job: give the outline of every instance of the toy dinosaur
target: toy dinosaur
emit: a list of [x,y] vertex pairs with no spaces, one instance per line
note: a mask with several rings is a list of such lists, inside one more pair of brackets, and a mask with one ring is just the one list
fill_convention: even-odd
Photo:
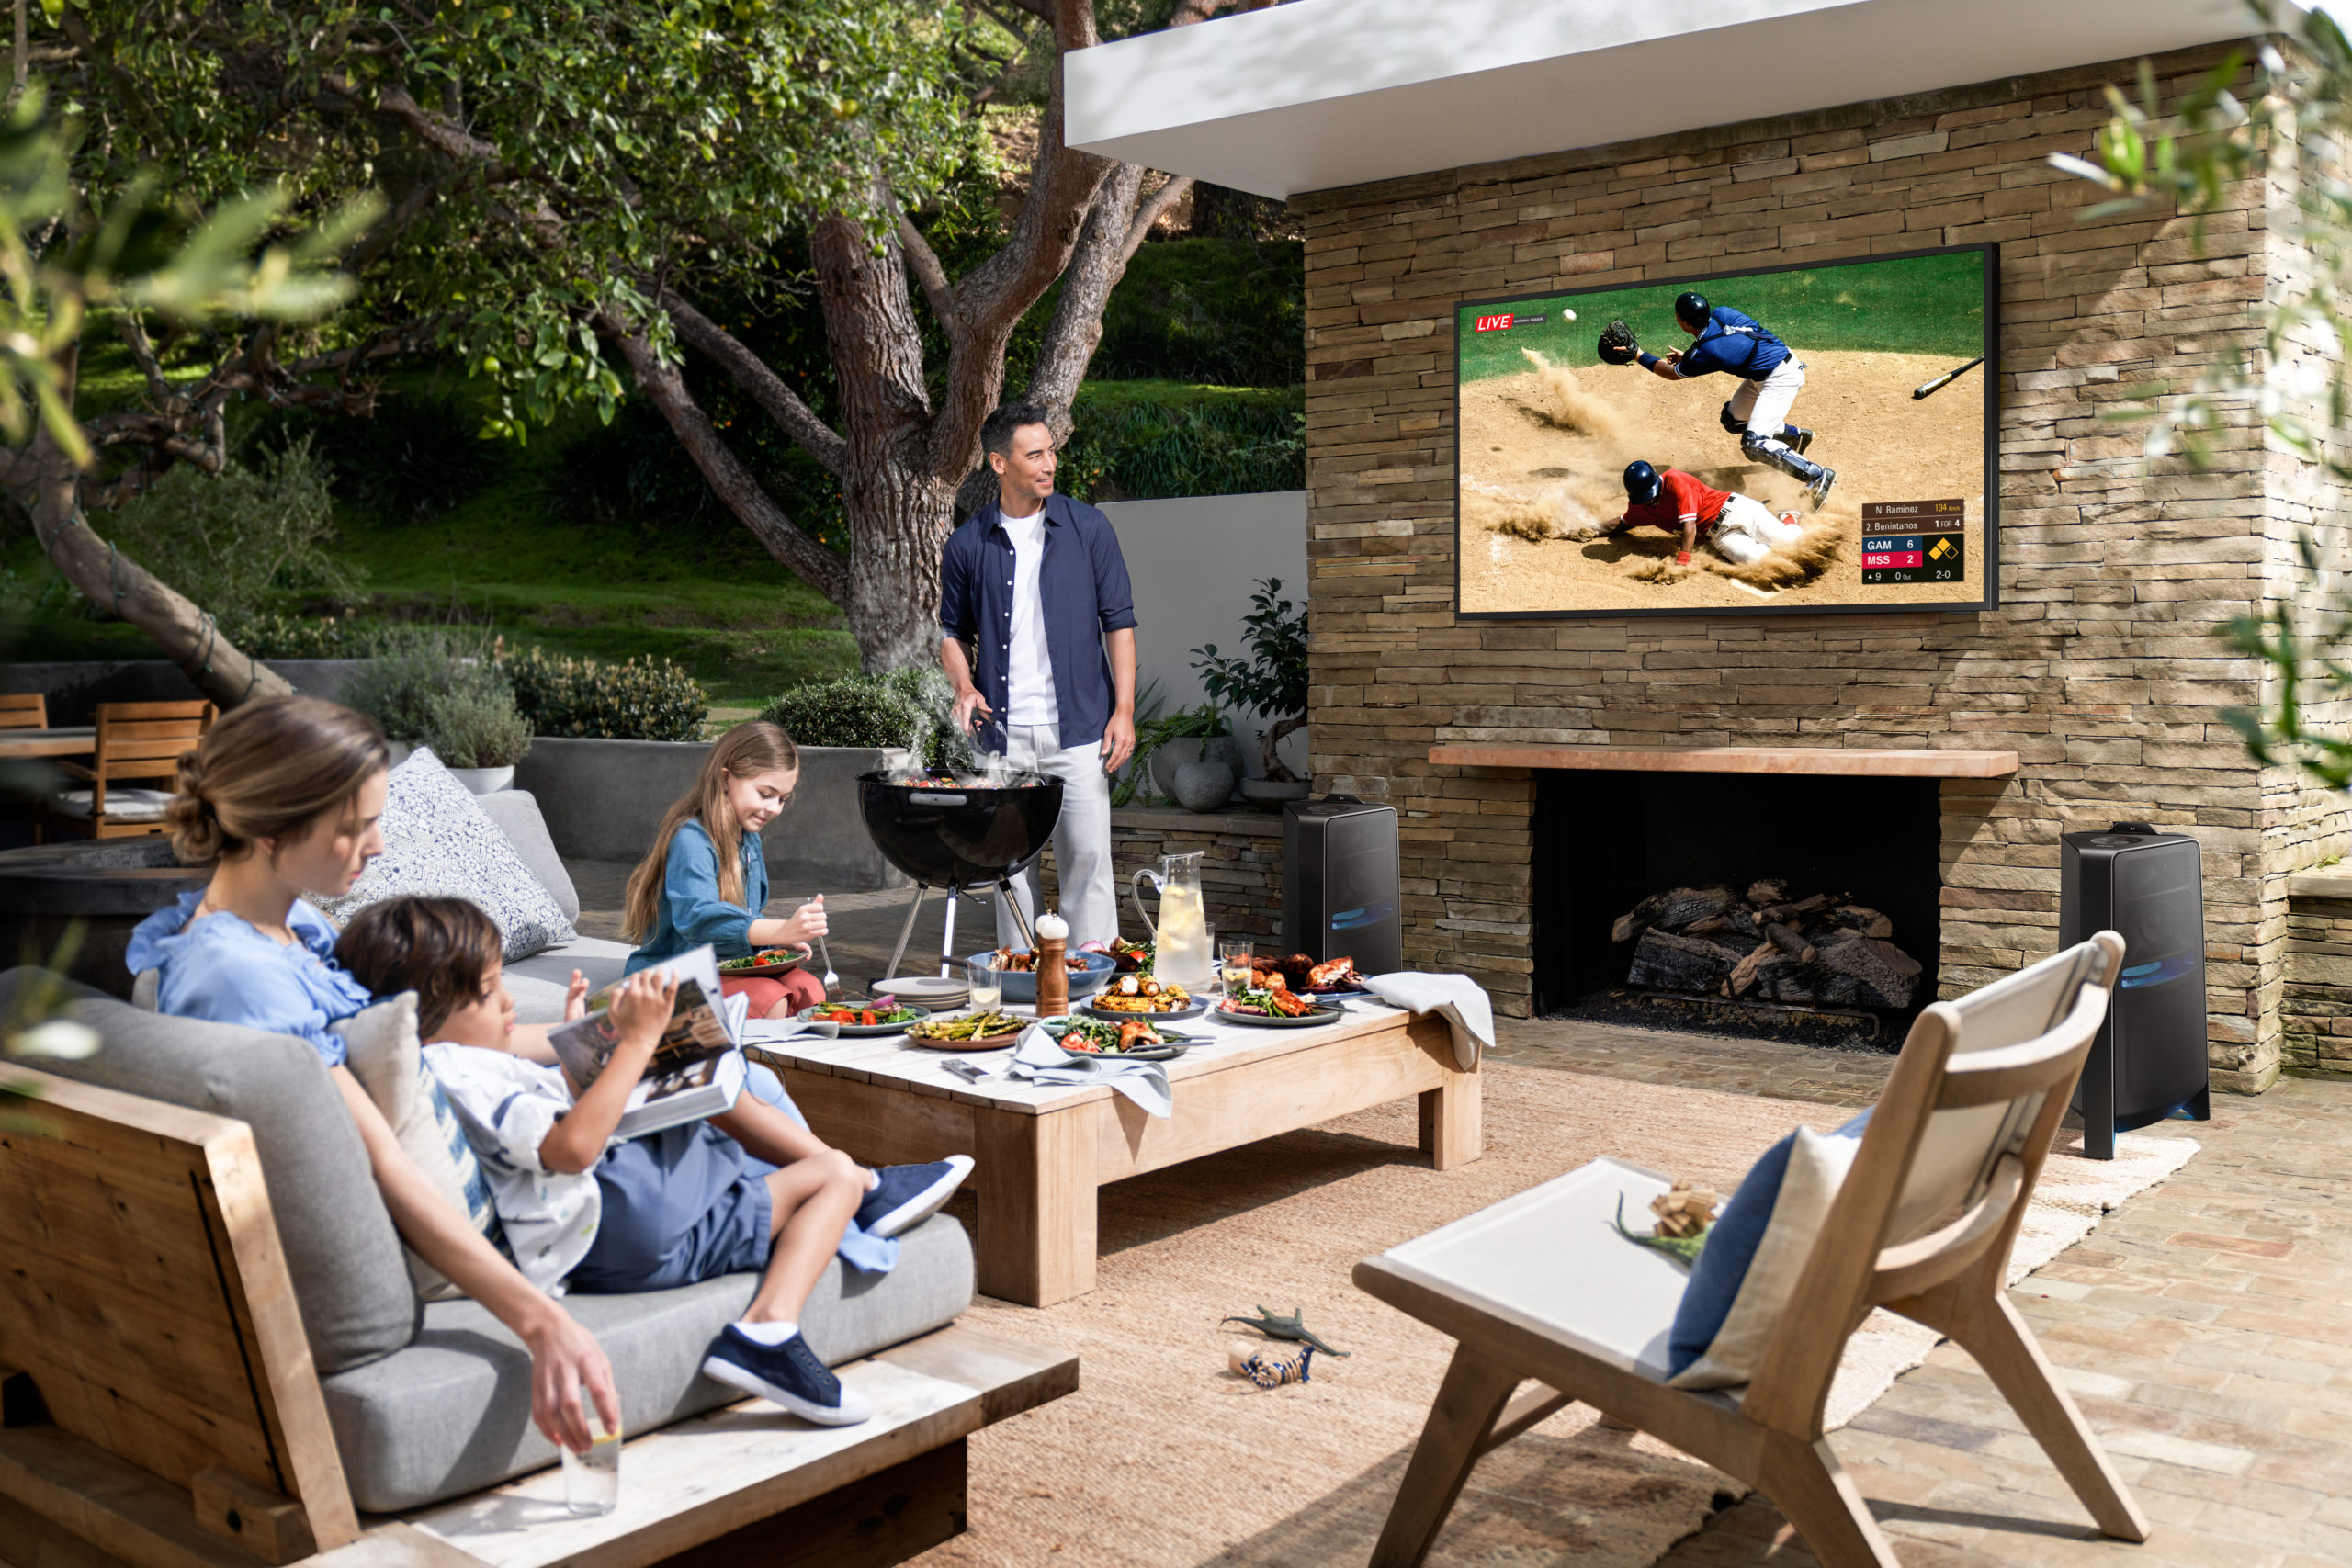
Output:
[[1276,1314],[1261,1304],[1257,1307],[1258,1317],[1232,1316],[1220,1320],[1220,1324],[1240,1323],[1258,1329],[1270,1337],[1304,1342],[1324,1354],[1336,1357],[1346,1357],[1351,1353],[1333,1348],[1303,1325],[1303,1307],[1295,1307],[1293,1314],[1286,1316]]

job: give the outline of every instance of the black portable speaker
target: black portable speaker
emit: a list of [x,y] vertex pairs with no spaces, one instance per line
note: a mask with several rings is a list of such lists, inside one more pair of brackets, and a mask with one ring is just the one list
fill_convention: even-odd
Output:
[[1373,976],[1402,969],[1402,920],[1397,812],[1391,807],[1368,805],[1346,796],[1333,796],[1322,800],[1289,803],[1285,808],[1283,841],[1283,892],[1281,937],[1283,953],[1303,953],[1320,963],[1342,955],[1351,957],[1360,975]]
[[2107,831],[2062,835],[2061,945],[2072,945],[2104,929],[2114,929],[2125,941],[2123,965],[2105,1020],[2089,1053],[2072,1103],[2083,1120],[2085,1154],[2094,1158],[2113,1158],[2115,1134],[2183,1111],[2195,1120],[2210,1120],[2207,1009],[2200,850],[2195,839],[2135,823],[2116,823]]

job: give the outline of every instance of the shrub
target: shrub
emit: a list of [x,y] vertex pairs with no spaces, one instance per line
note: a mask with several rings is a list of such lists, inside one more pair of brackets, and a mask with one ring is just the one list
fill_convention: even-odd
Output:
[[[874,748],[923,748],[927,763],[937,761],[945,730],[941,716],[945,681],[934,671],[903,670],[879,674],[862,673],[800,686],[770,702],[759,716],[782,727],[801,746]],[[936,694],[929,689],[932,681],[939,682]]]
[[1145,401],[1078,406],[1073,432],[1062,458],[1065,490],[1098,499],[1136,499],[1250,493],[1298,489],[1304,486],[1304,410],[1302,398],[1222,398],[1185,403]]
[[1148,243],[1134,256],[1104,310],[1102,337],[1089,373],[1101,379],[1168,378],[1234,386],[1291,386],[1305,381],[1304,243],[1204,238]]
[[187,464],[175,467],[136,500],[116,510],[102,526],[116,545],[223,623],[256,616],[275,592],[303,590],[340,597],[358,592],[358,574],[330,553],[335,533],[327,468],[304,440],[278,451],[262,453],[251,465],[232,460],[211,479]]
[[379,623],[328,615],[313,616],[270,612],[222,622],[221,632],[250,656],[260,660],[360,659],[374,657],[384,646],[387,629]]
[[306,415],[284,421],[283,433],[311,442],[332,467],[335,490],[346,498],[395,521],[424,520],[456,508],[491,481],[499,468],[499,456],[481,434],[481,420],[450,399],[431,396],[386,399],[370,418]]
[[499,662],[534,733],[544,737],[675,740],[696,739],[709,705],[702,688],[682,668],[667,660],[648,656],[614,666],[589,660],[554,656],[535,648],[504,656]]
[[510,766],[528,750],[532,732],[517,705],[514,687],[494,657],[494,647],[436,627],[391,637],[344,691],[345,703],[376,719],[389,739],[430,747],[447,766],[464,768]]

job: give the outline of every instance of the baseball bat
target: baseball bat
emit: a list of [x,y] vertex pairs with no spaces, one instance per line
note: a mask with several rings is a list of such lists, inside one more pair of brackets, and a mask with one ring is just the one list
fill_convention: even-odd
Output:
[[1915,400],[1925,399],[1949,384],[1960,376],[1984,362],[1984,357],[1981,355],[1925,383],[1914,389],[1911,395]]

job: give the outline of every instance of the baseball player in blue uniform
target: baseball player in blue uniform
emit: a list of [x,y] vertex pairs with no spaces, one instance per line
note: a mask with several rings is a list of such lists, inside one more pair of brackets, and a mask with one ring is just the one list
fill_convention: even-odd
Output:
[[1612,363],[1634,362],[1665,380],[1677,381],[1722,371],[1738,378],[1741,384],[1721,409],[1720,419],[1726,432],[1738,435],[1744,456],[1779,469],[1804,483],[1815,510],[1826,501],[1837,472],[1804,457],[1815,432],[1785,423],[1796,395],[1804,383],[1804,367],[1780,338],[1758,321],[1728,307],[1713,306],[1696,291],[1678,295],[1673,306],[1679,325],[1695,339],[1690,347],[1660,355],[1640,350],[1631,333],[1615,321],[1603,336],[1601,356]]

